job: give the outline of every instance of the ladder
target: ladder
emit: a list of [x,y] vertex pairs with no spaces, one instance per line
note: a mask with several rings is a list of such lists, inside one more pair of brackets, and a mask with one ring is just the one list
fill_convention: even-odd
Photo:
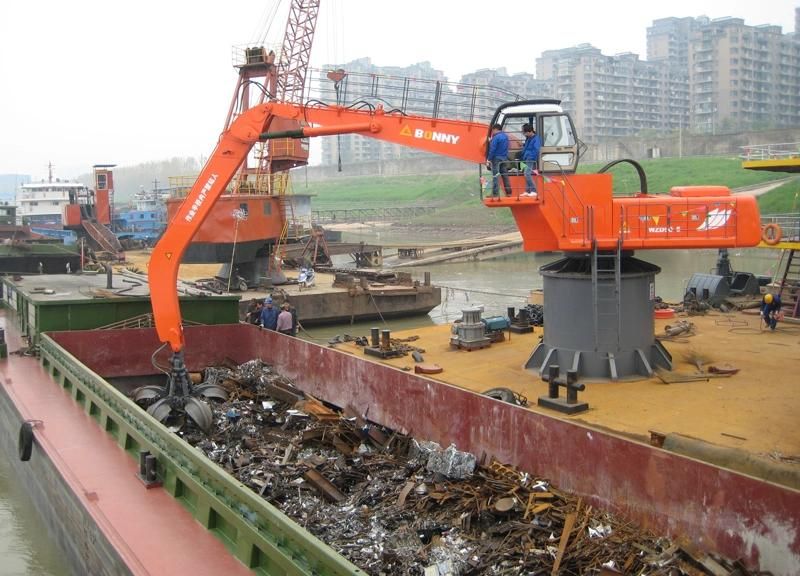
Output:
[[602,342],[607,342],[610,337],[615,339],[615,349],[619,348],[622,329],[621,309],[622,305],[621,276],[622,242],[621,236],[617,242],[617,246],[615,252],[602,252],[598,250],[596,239],[593,243],[593,247],[591,259],[591,274],[594,317],[594,340],[595,352],[599,351]]
[[274,245],[268,267],[271,274],[277,273],[281,274],[281,261],[284,255],[285,248],[289,238],[289,234],[295,220],[294,207],[290,192],[290,173],[286,171],[271,174],[272,180],[272,195],[278,198],[278,209],[283,218],[283,222],[280,234]]
[[789,249],[787,258],[779,288],[779,292],[783,306],[791,309],[790,316],[794,318],[800,317],[800,256],[795,249]]

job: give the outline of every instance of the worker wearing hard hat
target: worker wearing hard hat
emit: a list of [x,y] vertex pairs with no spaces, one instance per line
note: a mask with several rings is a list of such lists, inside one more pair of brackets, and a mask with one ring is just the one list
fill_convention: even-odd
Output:
[[764,320],[769,328],[774,331],[778,322],[781,311],[781,300],[779,295],[770,293],[768,293],[763,296],[761,304],[761,316]]
[[267,297],[264,301],[264,306],[261,315],[261,324],[263,328],[271,330],[277,330],[277,323],[279,312],[273,305],[273,301],[271,297]]

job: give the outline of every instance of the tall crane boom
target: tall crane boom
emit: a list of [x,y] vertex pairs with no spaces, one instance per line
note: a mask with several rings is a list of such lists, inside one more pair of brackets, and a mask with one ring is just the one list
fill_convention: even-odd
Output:
[[293,0],[290,7],[290,11],[280,57],[277,79],[277,100],[283,102],[302,103],[304,94],[307,73],[320,4],[320,0]]

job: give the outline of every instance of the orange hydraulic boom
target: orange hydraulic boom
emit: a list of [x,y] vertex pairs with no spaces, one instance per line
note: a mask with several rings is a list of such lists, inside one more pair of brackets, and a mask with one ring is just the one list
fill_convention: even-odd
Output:
[[[522,234],[525,250],[583,252],[594,249],[617,250],[681,248],[726,248],[758,245],[761,234],[758,209],[754,197],[734,196],[724,187],[675,187],[669,194],[650,195],[645,192],[631,197],[613,197],[611,174],[576,174],[579,146],[571,120],[554,99],[511,103],[500,107],[492,122],[511,127],[516,119],[535,123],[544,141],[539,155],[538,197],[520,197],[522,176],[511,174],[511,195],[498,199],[484,198],[486,207],[509,207]],[[489,126],[479,123],[405,115],[401,113],[330,106],[270,102],[249,109],[233,121],[221,138],[189,194],[153,251],[149,271],[152,307],[158,335],[176,354],[182,352],[184,342],[176,283],[181,257],[212,207],[257,141],[278,137],[303,137],[349,133],[358,134],[480,164],[485,161]],[[298,120],[304,128],[287,132],[268,132],[275,118]]]

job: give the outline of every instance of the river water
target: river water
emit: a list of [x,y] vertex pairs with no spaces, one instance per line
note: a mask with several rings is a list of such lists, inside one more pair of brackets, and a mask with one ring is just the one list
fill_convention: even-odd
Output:
[[16,454],[0,454],[0,576],[67,576],[70,572],[61,564],[59,553],[55,544],[47,535],[46,527],[40,518],[30,498],[18,481],[8,459],[17,456]]
[[[371,326],[388,327],[394,330],[410,329],[421,326],[451,322],[461,317],[461,309],[483,304],[485,316],[504,315],[508,306],[520,307],[525,304],[529,291],[543,287],[538,268],[562,256],[555,254],[521,253],[483,262],[443,263],[408,269],[419,280],[426,270],[431,273],[433,283],[444,287],[442,303],[427,316],[383,322],[378,321],[325,327],[309,327],[303,336],[321,343],[338,334],[368,335]],[[5,454],[0,459],[0,576],[64,576],[68,573],[59,563],[55,544],[45,536],[46,531],[24,489],[19,485],[6,459],[17,456]],[[656,278],[656,293],[667,301],[679,301],[684,293],[688,279],[695,272],[711,272],[715,265],[718,253],[713,250],[672,250],[635,253],[637,257],[660,266],[663,271]],[[761,275],[773,275],[778,262],[778,251],[752,249],[730,253],[733,269]],[[408,232],[389,230],[369,230],[345,234],[344,241],[389,242],[411,242]],[[425,238],[415,231],[413,238],[415,242],[424,242]],[[437,234],[435,240],[451,239]],[[347,261],[339,260],[336,265],[344,265]]]

